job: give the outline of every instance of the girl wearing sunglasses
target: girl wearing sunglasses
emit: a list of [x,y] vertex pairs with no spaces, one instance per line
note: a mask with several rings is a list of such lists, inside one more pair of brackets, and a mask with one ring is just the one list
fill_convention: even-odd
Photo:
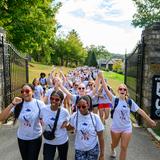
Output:
[[54,159],[56,150],[57,147],[58,151],[59,159],[62,160],[67,160],[68,146],[68,134],[66,128],[67,125],[69,121],[69,114],[68,110],[63,107],[60,106],[62,106],[62,102],[64,98],[63,92],[59,90],[58,90],[51,92],[50,100],[50,104],[46,105],[46,107],[42,109],[41,114],[43,121],[44,130],[47,131],[52,131],[55,121],[58,110],[60,107],[60,112],[58,118],[57,125],[54,133],[55,137],[55,138],[51,140],[44,138],[43,152],[44,160],[49,160]]
[[103,133],[104,127],[98,115],[93,113],[89,111],[92,105],[91,101],[92,102],[90,97],[86,95],[79,98],[77,105],[78,110],[74,113],[72,115],[70,119],[70,126],[69,124],[70,129],[73,128],[75,129],[75,160],[99,160],[104,160],[104,140]]
[[42,141],[42,127],[40,121],[40,110],[45,107],[44,103],[42,101],[34,99],[33,96],[34,90],[34,86],[31,84],[24,84],[22,87],[21,93],[21,97],[15,97],[9,106],[5,109],[4,109],[0,115],[0,121],[2,121],[8,118],[11,113],[14,113],[15,118],[14,123],[17,119],[19,121],[19,125],[17,133],[18,144],[22,160],[38,160],[38,157]]
[[132,133],[132,126],[130,116],[130,111],[135,112],[136,112],[142,116],[148,123],[151,127],[155,127],[156,125],[155,121],[154,121],[131,99],[132,102],[130,108],[127,102],[128,102],[129,99],[128,96],[128,90],[126,85],[124,84],[120,84],[118,88],[118,97],[114,96],[109,90],[106,83],[105,84],[104,78],[101,71],[100,71],[99,76],[102,80],[102,84],[108,96],[112,102],[112,106],[115,106],[115,102],[117,97],[119,100],[117,106],[114,111],[113,116],[111,128],[111,140],[112,138],[111,147],[111,157],[114,158],[116,157],[116,153],[115,149],[118,145],[120,141],[121,145],[120,146],[120,151],[119,160],[126,160],[127,151],[128,145],[131,139]]

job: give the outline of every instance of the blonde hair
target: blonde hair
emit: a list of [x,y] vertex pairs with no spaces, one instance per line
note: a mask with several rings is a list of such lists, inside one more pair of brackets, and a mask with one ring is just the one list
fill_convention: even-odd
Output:
[[122,83],[122,84],[119,85],[117,91],[118,94],[119,88],[121,88],[122,87],[126,89],[126,93],[125,98],[128,99],[129,95],[128,89],[126,85]]

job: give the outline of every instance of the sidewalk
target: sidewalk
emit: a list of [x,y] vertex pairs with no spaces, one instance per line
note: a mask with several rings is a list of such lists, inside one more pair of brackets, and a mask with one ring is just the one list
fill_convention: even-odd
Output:
[[[142,128],[133,128],[133,134],[132,139],[129,145],[128,150],[127,160],[159,160],[160,152],[160,148],[156,143],[153,137],[148,133],[146,129]],[[0,129],[0,160],[21,160],[19,152],[17,143],[16,134],[17,126],[14,126],[10,125],[6,126],[2,125]],[[110,119],[105,126],[105,140],[106,150],[105,148],[106,159],[104,160],[111,160],[109,156],[110,156],[110,134],[109,127],[110,123]],[[69,134],[70,140],[69,145],[68,160],[74,160],[74,136],[73,134]],[[43,160],[42,150],[43,148],[42,146],[40,155],[38,160]],[[119,153],[119,146],[117,149],[117,156]],[[118,159],[119,158],[115,159],[118,160]]]

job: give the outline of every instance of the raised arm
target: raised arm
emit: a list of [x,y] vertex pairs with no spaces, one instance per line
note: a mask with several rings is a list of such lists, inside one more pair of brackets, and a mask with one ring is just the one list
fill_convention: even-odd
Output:
[[97,92],[99,88],[99,84],[100,78],[101,77],[97,76],[95,82],[95,86],[93,90],[93,94],[94,96]]
[[111,92],[110,90],[109,92],[109,90],[103,76],[103,74],[104,73],[100,72],[98,74],[99,77],[102,81],[102,85],[106,93],[110,100],[111,102],[112,100],[112,96],[113,96]]
[[52,81],[54,77],[53,74],[55,72],[56,68],[54,65],[53,68],[51,72],[50,73],[49,79],[50,78]]
[[3,121],[7,119],[11,114],[12,113],[11,110],[13,108],[18,104],[21,102],[22,102],[22,98],[16,97],[15,97],[11,103],[0,113],[0,121]]
[[64,87],[60,79],[58,78],[56,78],[56,82],[59,88],[60,88],[71,100],[73,96],[66,87]]
[[145,119],[143,120],[146,120],[148,124],[152,127],[155,127],[156,126],[156,122],[151,119],[145,112],[145,111],[140,108],[136,111]]

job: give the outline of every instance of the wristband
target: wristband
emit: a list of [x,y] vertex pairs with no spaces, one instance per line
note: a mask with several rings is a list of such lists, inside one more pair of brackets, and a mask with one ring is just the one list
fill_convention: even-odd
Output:
[[16,105],[12,102],[10,103],[14,106]]

